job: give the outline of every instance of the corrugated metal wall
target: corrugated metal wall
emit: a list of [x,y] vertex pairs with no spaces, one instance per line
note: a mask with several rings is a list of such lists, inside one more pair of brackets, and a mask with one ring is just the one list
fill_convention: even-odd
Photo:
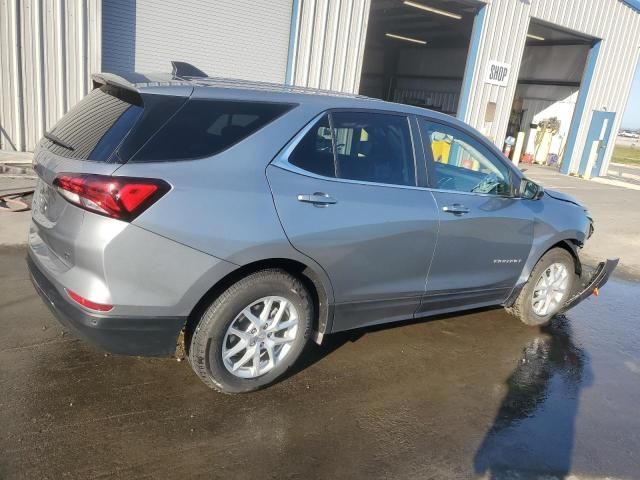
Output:
[[0,149],[23,151],[32,150],[44,131],[51,128],[58,118],[86,94],[90,87],[90,73],[100,70],[100,44],[101,0],[0,0]]
[[359,88],[363,55],[369,15],[370,0],[302,0],[302,8],[298,27],[293,79],[294,85],[357,93]]
[[[595,72],[588,94],[583,116],[581,120],[572,157],[570,172],[577,171],[593,109],[617,112],[614,133],[619,129],[639,54],[640,32],[640,13],[618,0],[492,0],[487,2],[487,9],[467,113],[464,120],[478,128],[484,127],[485,108],[488,102],[496,102],[497,106],[495,120],[486,133],[499,144],[504,138],[517,82],[517,74],[523,54],[528,26],[531,18],[539,19],[590,36],[603,39]],[[490,59],[510,64],[512,72],[507,88],[486,84],[483,79],[486,66]],[[610,142],[606,158],[610,157],[614,142]]]
[[[594,37],[604,39],[577,136],[576,146],[571,159],[571,173],[577,170],[593,109],[604,109],[617,112],[614,133],[618,129],[622,118],[639,53],[640,14],[620,0],[478,0],[478,6],[487,5],[484,20],[465,121],[482,130],[498,144],[502,143],[506,132],[530,20],[534,18]],[[302,11],[298,26],[294,78],[294,84],[350,92],[358,92],[365,42],[370,0],[302,0]],[[483,76],[489,60],[511,64],[510,82],[505,88],[484,83]],[[497,106],[494,122],[488,126],[484,123],[486,104],[494,101]],[[610,157],[613,146],[611,141],[606,158]]]
[[103,28],[103,70],[114,72],[122,71],[159,72],[170,71],[170,60],[177,60],[190,62],[212,76],[239,78],[283,83],[285,78],[292,10],[292,0],[273,0],[261,2],[246,0],[110,0],[104,3]]

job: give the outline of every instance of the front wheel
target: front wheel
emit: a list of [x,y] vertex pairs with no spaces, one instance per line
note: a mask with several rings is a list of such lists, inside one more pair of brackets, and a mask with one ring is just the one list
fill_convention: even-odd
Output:
[[192,338],[189,359],[193,369],[205,384],[223,393],[239,393],[253,391],[269,385],[282,376],[301,354],[311,333],[313,313],[313,303],[308,291],[299,279],[282,270],[270,269],[251,274],[230,287],[215,300],[202,316]]
[[575,263],[571,254],[562,248],[554,248],[546,253],[538,262],[532,272],[527,282],[512,306],[505,308],[508,312],[517,317],[526,325],[537,326],[547,324],[561,308],[569,298],[573,290],[577,276],[575,272]]

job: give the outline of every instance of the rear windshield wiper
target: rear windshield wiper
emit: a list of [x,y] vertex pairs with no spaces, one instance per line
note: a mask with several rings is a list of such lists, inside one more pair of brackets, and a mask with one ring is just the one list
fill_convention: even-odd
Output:
[[56,144],[57,144],[69,150],[73,151],[76,149],[68,143],[51,133],[45,131],[44,136],[44,137],[49,140]]

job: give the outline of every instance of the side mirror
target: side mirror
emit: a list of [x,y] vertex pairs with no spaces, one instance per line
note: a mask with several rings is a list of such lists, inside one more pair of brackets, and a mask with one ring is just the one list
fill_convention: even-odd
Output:
[[535,183],[527,179],[522,179],[520,187],[520,197],[526,199],[534,200],[538,200],[542,198],[544,194],[544,190],[542,186]]

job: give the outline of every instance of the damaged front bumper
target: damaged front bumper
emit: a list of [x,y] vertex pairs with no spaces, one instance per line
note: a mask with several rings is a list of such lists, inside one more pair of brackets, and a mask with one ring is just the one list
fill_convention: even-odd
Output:
[[593,294],[598,294],[598,290],[607,282],[611,274],[618,265],[619,259],[610,259],[600,263],[588,281],[582,285],[581,289],[567,301],[559,311],[558,313],[563,313],[572,308]]

